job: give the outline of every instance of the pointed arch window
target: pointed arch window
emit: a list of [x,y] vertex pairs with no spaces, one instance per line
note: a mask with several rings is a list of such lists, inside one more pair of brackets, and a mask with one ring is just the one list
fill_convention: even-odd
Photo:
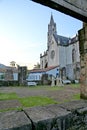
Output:
[[72,51],[72,61],[74,64],[76,57],[76,52],[74,48]]

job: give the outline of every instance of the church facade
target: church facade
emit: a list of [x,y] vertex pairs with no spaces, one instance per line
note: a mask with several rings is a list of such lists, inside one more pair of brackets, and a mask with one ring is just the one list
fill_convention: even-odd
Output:
[[53,16],[51,13],[50,23],[48,25],[47,42],[47,50],[43,53],[45,54],[40,54],[40,69],[48,68],[49,67],[54,66],[58,66],[59,68],[59,72],[60,72],[58,76],[59,77],[63,78],[61,79],[66,79],[75,80],[75,79],[79,80],[80,76],[80,57],[79,46],[78,35],[74,36],[76,37],[70,38],[63,36],[58,35],[57,32],[56,23],[54,21]]

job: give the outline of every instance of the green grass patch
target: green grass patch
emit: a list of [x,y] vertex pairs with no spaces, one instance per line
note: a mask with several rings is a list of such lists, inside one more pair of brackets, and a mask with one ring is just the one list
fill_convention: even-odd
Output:
[[34,90],[38,90],[42,89],[43,90],[53,90],[51,91],[56,90],[60,90],[65,88],[62,86],[50,86],[44,85],[42,86],[30,86],[27,88]]
[[75,100],[80,100],[80,94],[77,94],[73,95],[72,99]]
[[34,96],[30,97],[20,98],[19,100],[21,103],[23,107],[29,107],[38,106],[42,106],[50,104],[56,104],[57,102],[50,98],[42,96]]
[[17,93],[0,93],[0,100],[12,100],[16,99],[20,102],[22,107],[20,108],[21,107],[15,108],[2,109],[4,110],[1,109],[0,112],[10,111],[15,110],[21,110],[22,108],[29,107],[38,106],[42,106],[50,104],[54,104],[58,103],[56,102],[52,99],[47,97],[41,96],[36,96],[28,97],[20,98],[15,94]]
[[71,87],[76,88],[80,88],[80,84],[79,83],[77,84],[71,84]]
[[55,86],[51,87],[48,87],[45,89],[54,91],[57,90],[63,90],[65,88],[61,86]]
[[14,108],[2,109],[4,110],[0,109],[0,113],[1,112],[13,111],[15,110],[16,111],[21,111],[22,109],[22,107],[17,107],[19,108]]
[[0,93],[0,100],[11,100],[19,98],[18,97],[16,93]]

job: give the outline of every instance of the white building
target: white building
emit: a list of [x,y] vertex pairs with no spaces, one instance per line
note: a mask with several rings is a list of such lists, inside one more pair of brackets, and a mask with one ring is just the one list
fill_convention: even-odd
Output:
[[29,85],[29,82],[34,82],[39,83],[41,80],[43,75],[46,74],[52,77],[52,76],[56,78],[58,75],[59,77],[59,68],[60,67],[56,66],[51,67],[53,66],[47,68],[41,69],[36,69],[30,70],[30,71],[27,76],[27,79],[26,79]]
[[55,66],[59,66],[60,73],[60,77],[63,79],[66,79],[67,78],[71,80],[79,79],[80,73],[80,59],[79,46],[78,35],[74,36],[76,37],[70,38],[58,35],[57,36],[56,22],[55,24],[52,14],[51,16],[50,23],[48,25],[47,42],[47,50],[43,53],[45,54],[40,54],[40,67],[41,69],[48,68],[52,66],[52,67]]

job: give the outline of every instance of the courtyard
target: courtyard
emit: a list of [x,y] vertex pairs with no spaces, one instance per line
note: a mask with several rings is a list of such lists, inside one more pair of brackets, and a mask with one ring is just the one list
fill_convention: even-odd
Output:
[[70,85],[65,85],[60,87],[56,86],[53,87],[49,86],[36,86],[32,87],[34,86],[28,87],[0,87],[0,112],[8,111],[13,110],[20,110],[28,107],[41,106],[45,106],[51,104],[61,104],[72,101],[80,100],[80,84],[68,84]]

